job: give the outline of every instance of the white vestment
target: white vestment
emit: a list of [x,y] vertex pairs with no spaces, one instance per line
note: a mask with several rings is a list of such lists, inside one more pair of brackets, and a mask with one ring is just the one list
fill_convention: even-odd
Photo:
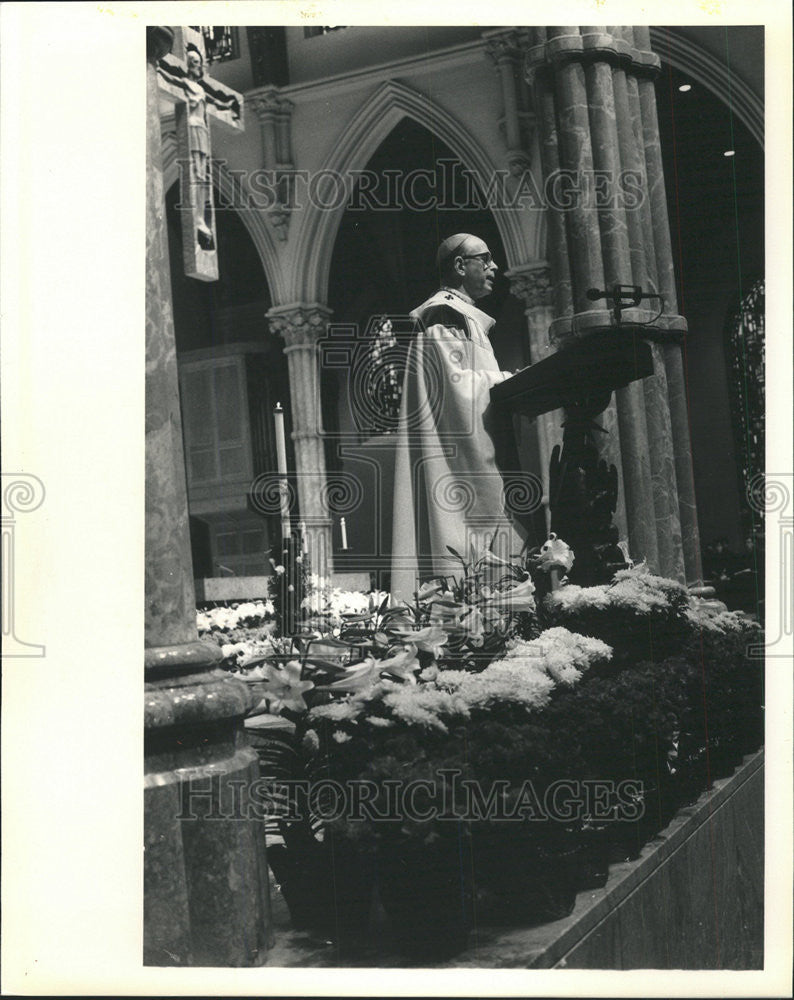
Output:
[[411,313],[417,325],[407,358],[396,445],[391,590],[395,599],[411,601],[420,581],[437,576],[460,576],[463,568],[447,547],[455,549],[468,563],[488,545],[503,558],[520,552],[523,542],[504,509],[504,484],[495,461],[490,387],[513,374],[499,369],[488,335],[494,320],[458,294],[442,289]]

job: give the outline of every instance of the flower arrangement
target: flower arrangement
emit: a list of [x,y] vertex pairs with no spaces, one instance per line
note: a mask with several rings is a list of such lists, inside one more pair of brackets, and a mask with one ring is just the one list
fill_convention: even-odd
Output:
[[644,563],[636,567],[616,572],[610,584],[582,587],[568,584],[546,595],[543,610],[548,617],[574,630],[590,635],[598,635],[616,648],[616,658],[621,662],[661,661],[675,649],[686,629],[691,600],[685,587],[677,582],[651,574]]
[[[368,784],[371,811],[363,815],[307,816],[279,820],[283,843],[272,857],[297,913],[308,897],[331,900],[336,916],[325,932],[345,934],[329,865],[348,857],[350,881],[364,897],[377,868],[381,897],[396,925],[403,926],[401,906],[412,910],[414,935],[405,947],[444,950],[438,939],[441,899],[445,913],[456,913],[458,947],[474,906],[479,918],[553,919],[572,905],[574,888],[606,877],[605,850],[614,858],[633,856],[682,803],[702,791],[719,753],[724,767],[762,741],[762,663],[748,658],[747,647],[761,642],[759,625],[719,604],[691,597],[681,584],[653,575],[643,566],[617,572],[609,585],[582,588],[565,581],[575,554],[555,538],[518,560],[502,560],[490,551],[459,560],[460,572],[421,584],[410,603],[395,604],[386,593],[346,593],[310,576],[300,630],[289,636],[274,635],[266,604],[235,607],[236,617],[218,612],[208,634],[240,643],[239,621],[253,622],[248,648],[234,650],[233,668],[257,693],[255,711],[280,715],[295,726],[288,760],[274,761],[272,745],[261,757],[272,773]],[[569,816],[534,815],[560,782],[611,781],[604,813],[590,803]],[[425,788],[424,815],[404,809],[389,813],[389,796],[396,785]],[[352,940],[360,940],[365,903],[348,929]],[[473,816],[468,781],[488,807]],[[477,884],[460,881],[462,855]],[[633,781],[628,800],[615,789]],[[416,899],[422,899],[423,917],[416,914]]]
[[330,579],[311,573],[308,578],[307,592],[302,602],[302,607],[306,614],[309,623],[329,631],[338,630],[343,623],[345,616],[369,613],[379,606],[388,595],[383,592],[373,591],[366,594],[356,591],[346,591],[332,585]]
[[272,652],[272,638],[276,629],[275,609],[270,599],[230,603],[197,610],[196,620],[199,638],[213,642],[220,647],[224,658],[222,666],[230,670],[238,670],[241,664],[258,656]]
[[200,638],[208,634],[223,632],[227,633],[239,628],[257,628],[272,623],[274,619],[274,607],[271,600],[258,600],[245,602],[228,606],[219,606],[197,611],[197,627]]

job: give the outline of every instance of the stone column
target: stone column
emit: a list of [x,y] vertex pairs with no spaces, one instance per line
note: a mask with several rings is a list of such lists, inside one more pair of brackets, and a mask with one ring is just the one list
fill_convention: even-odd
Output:
[[293,438],[295,449],[297,493],[301,519],[306,522],[312,571],[329,578],[333,572],[332,523],[329,511],[325,455],[323,435],[319,371],[318,342],[325,333],[331,313],[326,306],[316,303],[273,307],[267,314],[271,332],[284,338],[290,380]]
[[[622,464],[629,533],[629,550],[635,562],[645,560],[655,572],[660,568],[656,527],[644,388],[640,383],[634,382],[615,393],[621,437]],[[643,154],[633,130],[628,95],[626,62],[615,60],[611,66],[612,85],[611,106],[607,111],[604,132],[609,131],[609,148],[605,152],[613,169],[620,169],[638,178],[643,175]],[[628,244],[628,271],[626,265],[623,231],[614,256],[608,256],[607,282],[616,282],[619,274],[631,274],[631,283],[644,288],[650,288],[642,222],[636,206],[627,204],[625,199],[620,199],[613,209],[625,223],[625,239]],[[608,28],[620,50],[628,53],[628,45],[623,38],[623,28]],[[610,126],[610,110],[614,110],[614,133]],[[618,154],[616,163],[610,151],[616,149]],[[609,81],[605,79],[603,85],[608,95]]]
[[242,720],[251,703],[245,685],[216,668],[221,658],[219,647],[198,640],[191,554],[164,205],[158,89],[156,63],[170,48],[174,37],[169,28],[147,26],[147,143],[145,623],[144,963],[154,965],[260,965],[265,959],[270,924],[263,821],[219,817],[231,806],[243,807],[252,783],[259,777],[256,753],[241,742]]
[[[688,448],[678,442],[686,423],[677,339],[687,330],[685,320],[677,314],[652,81],[661,64],[649,49],[647,34],[620,27],[552,27],[532,29],[527,57],[527,79],[532,84],[542,129],[543,171],[553,203],[549,206],[549,256],[556,284],[560,283],[551,330],[551,342],[563,347],[574,338],[615,327],[611,304],[595,303],[587,294],[590,289],[609,289],[615,284],[640,285],[644,292],[663,294],[664,305],[659,316],[656,300],[623,310],[622,325],[653,337],[654,374],[642,383],[619,391],[609,424],[618,427],[623,450],[618,464],[623,473],[630,549],[633,559],[647,558],[653,570],[681,580],[698,578],[694,496],[684,477],[691,469]],[[684,551],[689,551],[685,572]]]
[[[681,345],[670,343],[663,346],[673,442],[680,522],[687,583],[702,583],[703,576],[694,484],[690,430],[683,359],[686,355],[686,330]],[[668,311],[675,312],[678,308],[667,205],[654,86],[651,75],[639,76],[639,94],[649,198],[652,219],[658,286]],[[634,27],[635,44],[640,51],[650,52],[650,36],[648,27]]]
[[273,178],[273,204],[268,208],[267,216],[279,240],[287,240],[292,206],[292,190],[294,166],[292,161],[291,122],[292,103],[282,97],[277,87],[267,87],[248,96],[247,105],[253,109],[259,119],[262,138],[263,165]]
[[269,89],[249,100],[248,104],[256,113],[259,121],[262,139],[263,164],[266,170],[275,170],[277,161],[277,147],[276,124],[278,109],[278,92],[274,89]]
[[525,93],[526,86],[520,71],[522,55],[521,40],[517,29],[492,31],[484,33],[487,54],[493,62],[498,73],[504,113],[503,119],[505,139],[508,151],[507,160],[509,170],[516,177],[529,167],[530,136],[532,116],[527,107]]

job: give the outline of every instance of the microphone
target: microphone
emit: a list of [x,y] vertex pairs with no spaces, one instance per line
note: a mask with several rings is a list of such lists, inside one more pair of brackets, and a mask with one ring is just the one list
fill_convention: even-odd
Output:
[[[644,293],[641,287],[635,285],[615,284],[611,290],[607,289],[603,291],[596,288],[591,288],[586,291],[586,297],[590,302],[605,299],[613,304],[613,310],[616,322],[620,324],[622,312],[626,307],[637,307],[643,299],[658,299],[661,303],[660,316],[664,308],[664,301],[661,295],[652,292]],[[644,323],[638,325],[649,325]]]

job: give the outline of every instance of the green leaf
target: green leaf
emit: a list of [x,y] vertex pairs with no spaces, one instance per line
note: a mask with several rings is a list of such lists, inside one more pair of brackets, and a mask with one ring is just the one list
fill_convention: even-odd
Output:
[[349,647],[349,644],[331,636],[326,637],[320,636],[313,639],[312,641],[322,645],[323,647],[337,648],[345,650]]
[[337,673],[344,671],[344,665],[318,657],[309,656],[305,658],[304,663],[310,665],[321,668],[328,671]]
[[467,564],[463,557],[462,557],[458,551],[448,544],[446,547],[451,554],[457,558],[465,568]]

